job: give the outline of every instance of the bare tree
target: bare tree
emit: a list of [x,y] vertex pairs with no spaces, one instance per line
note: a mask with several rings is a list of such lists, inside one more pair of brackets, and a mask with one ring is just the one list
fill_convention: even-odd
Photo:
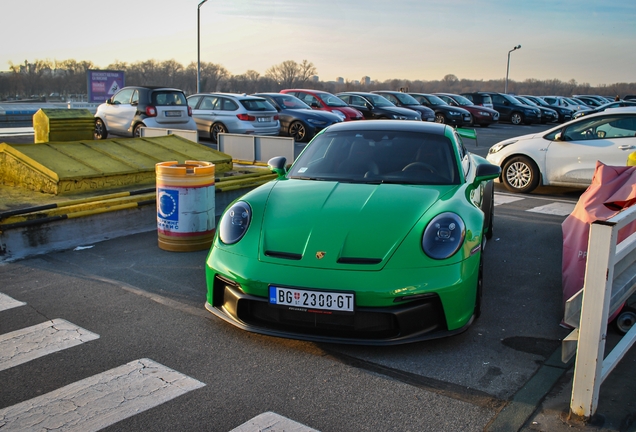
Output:
[[265,72],[265,76],[275,81],[282,88],[292,88],[297,84],[302,85],[306,83],[312,75],[316,75],[316,69],[313,64],[305,60],[300,64],[292,60],[287,60],[280,64],[272,66]]

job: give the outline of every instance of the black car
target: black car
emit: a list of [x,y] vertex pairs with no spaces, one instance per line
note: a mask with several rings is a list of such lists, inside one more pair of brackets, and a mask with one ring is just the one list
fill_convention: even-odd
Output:
[[482,127],[487,127],[492,124],[497,123],[499,119],[499,113],[495,110],[482,105],[475,105],[472,101],[465,97],[460,95],[449,93],[433,93],[450,105],[459,107],[467,110],[471,113],[472,119],[472,125],[478,125]]
[[604,111],[610,108],[631,107],[636,106],[636,101],[628,101],[622,100],[624,101],[619,101],[611,102],[607,103],[593,109],[585,111],[579,111],[574,114],[573,118],[578,118],[582,116]]
[[535,102],[538,106],[552,109],[556,111],[558,115],[557,123],[562,123],[568,121],[572,119],[574,114],[574,110],[566,107],[556,106],[548,104],[547,102],[540,97],[529,95],[521,95],[525,98]]
[[387,119],[416,120],[421,121],[421,115],[416,111],[409,109],[395,106],[392,102],[380,95],[366,92],[342,92],[335,95],[346,103],[364,114],[365,119]]
[[540,106],[533,101],[523,96],[519,96],[515,95],[514,98],[527,105],[541,109],[541,124],[552,123],[556,123],[559,119],[559,115],[556,110],[552,107],[548,107]]
[[472,119],[470,112],[462,108],[450,106],[436,95],[420,93],[408,93],[412,96],[421,104],[429,107],[435,111],[435,122],[440,123],[449,124],[455,126],[471,125]]
[[260,93],[252,95],[264,98],[279,112],[280,130],[280,134],[292,137],[297,142],[303,142],[308,141],[319,132],[323,129],[335,123],[342,121],[342,117],[330,112],[314,110],[301,100],[294,96],[288,94],[276,93]]
[[384,97],[397,106],[414,110],[419,112],[423,121],[428,121],[432,122],[435,121],[435,112],[430,108],[423,105],[410,95],[404,92],[383,90],[381,91],[373,91],[372,93],[378,94]]
[[508,121],[515,125],[519,125],[524,124],[528,125],[541,122],[541,110],[537,107],[532,107],[524,104],[510,95],[496,92],[480,92],[482,93],[489,94],[492,100],[494,109],[500,113],[500,121]]

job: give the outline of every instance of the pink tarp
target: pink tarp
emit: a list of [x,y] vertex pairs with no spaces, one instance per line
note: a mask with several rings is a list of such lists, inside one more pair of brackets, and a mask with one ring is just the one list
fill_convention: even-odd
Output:
[[[595,173],[590,186],[581,196],[573,211],[562,224],[563,240],[562,274],[563,304],[573,295],[583,288],[586,265],[590,223],[610,219],[624,209],[636,203],[636,166],[610,166],[597,162]],[[636,231],[636,221],[618,231],[618,243]],[[610,322],[619,313],[620,309],[610,318]]]

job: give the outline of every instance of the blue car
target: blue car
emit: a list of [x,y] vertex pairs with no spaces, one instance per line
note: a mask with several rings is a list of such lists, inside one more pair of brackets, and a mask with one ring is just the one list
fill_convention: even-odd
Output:
[[314,110],[301,100],[294,96],[288,94],[274,93],[260,93],[253,95],[264,98],[274,106],[279,113],[280,129],[280,134],[286,136],[290,136],[297,142],[307,142],[320,131],[331,125],[343,121],[342,117],[329,112]]

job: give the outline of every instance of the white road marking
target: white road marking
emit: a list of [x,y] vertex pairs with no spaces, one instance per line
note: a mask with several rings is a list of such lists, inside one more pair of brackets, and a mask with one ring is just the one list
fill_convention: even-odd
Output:
[[555,215],[564,216],[571,214],[575,207],[575,203],[564,203],[557,202],[549,204],[526,210],[529,212],[533,212],[538,213]]
[[26,305],[26,304],[27,303],[18,301],[2,293],[0,293],[0,311],[2,311],[21,306]]
[[62,319],[55,319],[41,324],[5,334],[0,336],[0,371],[4,370],[49,354],[93,340],[98,339],[100,336]]
[[293,432],[318,432],[318,431],[304,425],[272,412],[266,412],[261,414],[232,430],[229,432],[252,432],[261,431],[274,432],[278,431]]
[[149,359],[139,359],[124,365],[79,381],[49,393],[0,410],[0,427],[1,431],[50,430],[79,431],[84,432],[97,431],[124,419],[154,407],[205,385],[201,382],[175,371]]
[[494,205],[497,206],[502,204],[506,204],[525,199],[523,197],[519,197],[507,195],[494,194]]

